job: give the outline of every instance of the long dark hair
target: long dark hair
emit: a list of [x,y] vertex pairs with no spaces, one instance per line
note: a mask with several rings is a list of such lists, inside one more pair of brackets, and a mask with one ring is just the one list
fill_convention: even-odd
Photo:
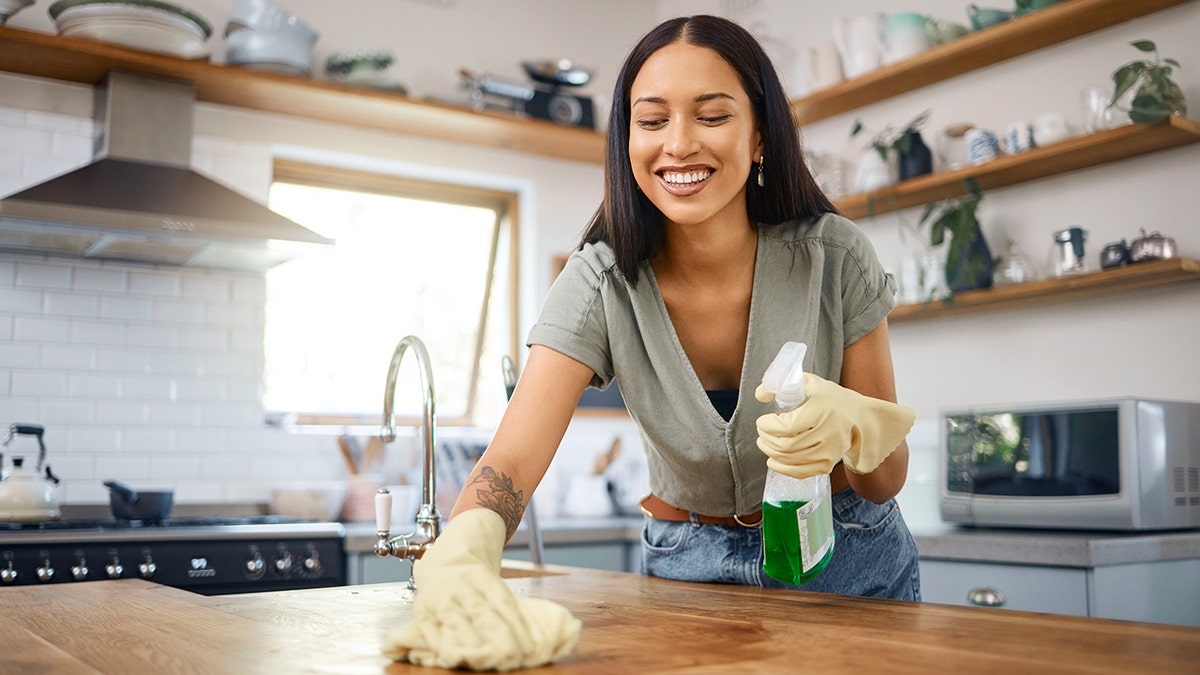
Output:
[[747,179],[747,212],[752,222],[772,224],[809,218],[827,212],[837,212],[831,201],[823,194],[803,159],[798,131],[785,94],[774,67],[754,37],[738,24],[718,16],[699,15],[668,20],[644,36],[628,55],[616,80],[607,132],[604,199],[586,228],[580,245],[604,240],[613,248],[618,268],[631,285],[637,284],[639,264],[659,251],[664,233],[662,212],[638,189],[630,164],[629,145],[631,117],[630,93],[633,82],[647,60],[661,48],[679,42],[712,49],[734,68],[750,100],[765,150],[763,163],[765,187],[759,187],[753,169]]

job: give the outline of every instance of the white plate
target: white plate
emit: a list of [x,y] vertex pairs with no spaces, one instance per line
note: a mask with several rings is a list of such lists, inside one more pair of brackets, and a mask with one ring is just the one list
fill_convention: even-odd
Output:
[[114,2],[95,2],[62,8],[54,18],[60,35],[85,38],[114,43],[129,47],[192,59],[208,58],[210,52],[206,42],[210,32],[207,26],[199,24],[189,16],[168,10],[159,4],[151,5],[139,5]]

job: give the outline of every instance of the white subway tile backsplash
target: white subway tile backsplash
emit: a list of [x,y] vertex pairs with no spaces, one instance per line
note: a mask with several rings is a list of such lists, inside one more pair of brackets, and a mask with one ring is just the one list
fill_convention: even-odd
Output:
[[224,328],[213,328],[197,326],[184,328],[179,331],[179,345],[186,349],[206,352],[211,350],[220,351],[227,351],[230,347],[229,331]]
[[60,447],[48,445],[47,462],[53,469],[53,473],[63,480],[63,485],[68,486],[73,484],[80,485],[94,482],[99,485],[95,472],[95,455],[88,453],[73,452],[65,451]]
[[9,343],[0,343],[0,367],[19,368],[26,368],[35,367],[38,362],[39,352],[37,344],[33,343]]
[[24,399],[9,396],[4,402],[2,414],[7,422],[40,423],[42,418],[40,413],[37,399]]
[[66,158],[28,154],[24,158],[24,163],[22,172],[24,180],[24,186],[31,186],[53,177],[69,172],[87,163],[85,158]]
[[89,346],[44,344],[41,351],[40,364],[42,368],[75,371],[91,371],[97,367],[98,357],[95,348]]
[[161,375],[189,376],[195,377],[202,373],[202,357],[196,353],[187,353],[176,351],[169,351],[165,352],[153,352],[149,354],[150,372]]
[[125,270],[95,267],[75,267],[72,283],[74,289],[87,290],[104,293],[125,293],[128,289],[128,274]]
[[124,326],[118,323],[86,320],[71,320],[71,341],[77,344],[100,345],[123,345],[127,343]]
[[243,427],[263,423],[263,415],[261,410],[242,404],[234,404],[226,405],[206,403],[200,406],[200,424],[207,426]]
[[[12,254],[0,254],[0,288],[12,285],[14,281],[16,264],[12,258]],[[6,255],[11,259],[3,259]]]
[[174,380],[168,377],[158,376],[122,376],[121,381],[121,394],[124,399],[137,399],[151,401],[169,401],[175,398]]
[[11,287],[0,286],[0,312],[8,312],[33,314],[41,312],[43,299],[41,291],[23,290],[18,290]]
[[11,374],[3,370],[0,370],[0,396],[6,397],[11,396]]
[[205,322],[205,306],[200,303],[194,303],[163,301],[156,301],[153,305],[153,320],[157,322],[178,323],[191,323],[198,324]]
[[[92,119],[30,110],[25,112],[24,121],[27,128],[34,129],[46,129],[72,133],[90,138],[94,125]],[[90,156],[91,150],[90,146],[84,156]]]
[[12,375],[11,386],[13,394],[19,396],[55,396],[59,397],[66,396],[68,392],[67,383],[67,375],[63,373],[31,372],[14,372]]
[[254,306],[264,306],[266,299],[266,284],[264,276],[257,276],[241,275],[234,278],[232,284],[232,298],[234,302]]
[[14,330],[15,322],[14,318],[10,315],[0,315],[0,340],[12,340],[15,334]]
[[228,400],[232,402],[244,402],[259,405],[262,399],[263,391],[264,387],[260,381],[231,381],[226,381]]
[[98,504],[109,503],[109,490],[100,482],[111,477],[97,477],[93,474],[87,477],[95,479],[84,482],[79,482],[64,480],[63,499],[65,503],[76,505],[83,504]]
[[98,296],[48,291],[44,295],[44,304],[46,313],[54,315],[74,317],[98,317],[99,300]]
[[230,376],[248,378],[261,378],[262,372],[261,359],[246,355],[226,354],[224,355],[206,355],[204,359],[204,372],[209,376]]
[[216,452],[206,452],[203,456],[204,461],[201,466],[201,478],[218,480],[231,479],[243,479],[247,477],[249,472],[249,457],[246,453]]
[[188,456],[175,454],[167,455],[156,453],[151,456],[150,472],[154,476],[169,476],[175,479],[194,479],[202,477],[201,468],[201,459],[196,456]]
[[48,427],[56,425],[89,425],[98,422],[95,413],[95,402],[88,400],[71,400],[40,398],[38,405],[38,421]]
[[129,289],[131,293],[176,298],[180,296],[182,283],[177,275],[170,275],[161,272],[143,271],[130,271],[129,282]]
[[122,400],[103,400],[95,403],[97,420],[107,424],[127,426],[132,425],[144,425],[150,422],[150,404],[138,401]]
[[149,489],[142,482],[151,479],[150,466],[151,455],[147,453],[119,453],[107,455],[96,456],[96,475],[102,479],[114,479],[129,484],[138,489]]
[[218,456],[222,453],[231,450],[229,438],[230,430],[223,429],[190,428],[176,430],[175,443],[177,451],[202,453],[206,456],[213,455]]
[[245,305],[225,304],[206,305],[205,319],[206,323],[212,323],[235,326],[249,326],[262,324],[262,309]]
[[198,426],[200,422],[200,411],[196,403],[162,403],[149,403],[149,423],[158,426]]
[[145,428],[125,427],[121,433],[121,443],[122,449],[130,451],[151,453],[170,452],[175,449],[175,433],[167,429],[149,427]]
[[77,133],[54,132],[52,136],[52,146],[51,151],[54,155],[87,158],[92,157],[94,145],[93,140],[90,136]]
[[152,324],[128,326],[125,330],[125,345],[132,347],[142,347],[162,349],[174,349],[180,347],[179,331],[175,326]]
[[13,325],[13,338],[20,340],[47,342],[68,342],[70,338],[70,321],[65,319],[33,317],[23,317],[15,318]]
[[[17,178],[21,176],[23,161],[22,155],[16,152],[0,151],[0,176],[10,179],[15,183]],[[8,190],[0,189],[0,194],[7,194]]]
[[150,355],[144,351],[139,350],[108,348],[102,348],[97,351],[97,369],[118,373],[133,374],[151,374]]
[[18,287],[31,287],[61,289],[68,289],[71,285],[71,268],[64,264],[46,264],[38,262],[17,263],[15,283]]
[[203,381],[182,380],[177,383],[177,399],[182,402],[195,401],[200,402],[205,401],[212,402],[228,401],[227,384],[223,381],[215,381],[211,380]]
[[121,382],[119,377],[108,375],[98,375],[70,373],[68,377],[68,395],[74,398],[118,398],[121,393]]
[[2,125],[0,129],[0,149],[19,153],[25,156],[48,156],[52,154],[52,131],[48,129],[29,128],[28,126],[18,126]]
[[183,277],[182,282],[181,294],[184,299],[203,300],[213,300],[227,303],[231,298],[231,284],[229,280],[224,278],[192,277]]
[[[66,430],[64,449],[74,454],[91,453],[110,454],[121,450],[120,430],[113,426],[105,426],[103,427],[81,428],[70,428]],[[105,419],[105,425],[110,424]],[[47,442],[51,442],[48,437]]]
[[153,302],[146,299],[123,297],[106,297],[101,298],[99,317],[106,319],[121,319],[143,321],[150,321],[153,317]]

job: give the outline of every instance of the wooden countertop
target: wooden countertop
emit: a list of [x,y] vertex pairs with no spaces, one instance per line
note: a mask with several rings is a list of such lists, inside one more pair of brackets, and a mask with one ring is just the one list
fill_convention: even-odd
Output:
[[[565,673],[768,672],[841,672],[1115,672],[1190,673],[1200,659],[1200,628],[726,586],[680,583],[629,574],[546,565],[538,575],[532,565],[506,562],[513,592],[559,601],[584,622],[583,635],[574,655],[546,670]],[[0,589],[0,652],[5,672],[104,673],[132,672],[221,673],[333,672],[343,673],[432,672],[392,662],[378,652],[386,633],[409,619],[412,595],[401,583],[229,596],[205,597],[135,579],[122,580]]]

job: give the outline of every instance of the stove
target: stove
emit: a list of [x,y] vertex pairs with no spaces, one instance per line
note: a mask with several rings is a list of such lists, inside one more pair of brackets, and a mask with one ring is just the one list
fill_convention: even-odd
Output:
[[233,518],[215,517],[173,518],[155,521],[123,520],[62,520],[33,523],[0,523],[0,586],[47,585],[124,578],[140,578],[206,595],[213,595],[325,587],[346,585],[346,566],[343,545],[345,534],[342,524],[281,516],[250,516]]

